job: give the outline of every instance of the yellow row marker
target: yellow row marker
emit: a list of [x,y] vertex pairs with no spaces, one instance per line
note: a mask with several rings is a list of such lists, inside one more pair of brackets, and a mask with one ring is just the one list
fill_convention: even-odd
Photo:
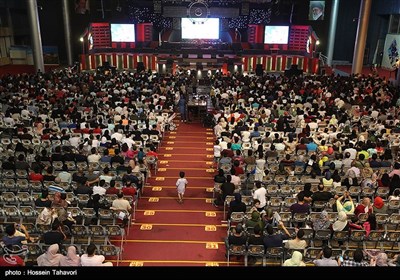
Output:
[[176,134],[176,132],[170,132],[170,134]]
[[211,155],[206,155],[207,158],[213,158],[215,156]]
[[206,151],[213,151],[213,148],[206,148]]
[[213,143],[211,142],[206,142],[206,145],[213,145]]
[[162,191],[162,187],[152,187],[152,191]]
[[168,136],[168,138],[172,139],[176,139],[176,136]]
[[208,137],[205,139],[209,140],[213,140],[215,138],[211,137]]
[[161,172],[165,172],[166,170],[166,168],[158,168],[158,171]]
[[156,179],[154,180],[159,181],[164,181],[165,179],[165,177],[156,177]]
[[212,131],[214,129],[210,128],[207,128],[206,131]]
[[213,192],[214,190],[214,188],[206,188],[206,192]]
[[168,141],[167,144],[169,144],[173,145],[175,143],[171,141]]
[[214,242],[210,242],[206,243],[206,249],[218,249],[218,244]]
[[206,165],[212,165],[214,163],[210,161],[208,161],[207,160]]
[[216,229],[217,231],[216,226],[212,225],[209,225],[205,226],[205,231],[216,231]]
[[175,148],[171,147],[167,147],[164,149],[169,150],[173,150]]
[[213,135],[213,132],[206,132],[207,135]]
[[151,210],[146,210],[144,213],[145,216],[154,216],[155,215],[155,211]]
[[212,203],[213,201],[213,199],[207,198],[206,201],[206,203]]
[[216,212],[207,211],[209,212],[205,212],[205,216],[208,217],[216,217]]
[[159,198],[157,197],[150,197],[148,200],[148,202],[159,202]]
[[217,262],[206,262],[205,266],[208,267],[219,267],[219,263]]
[[207,174],[208,173],[212,173],[216,171],[213,169],[206,169]]
[[138,261],[134,261],[130,262],[129,266],[136,267],[143,267],[143,264],[145,263]]
[[165,154],[162,156],[167,157],[171,157],[173,155],[169,154]]
[[152,230],[152,225],[150,224],[142,224],[140,228],[140,230],[144,230],[142,231],[147,230]]
[[161,164],[168,164],[169,162],[170,161],[162,160],[158,162]]

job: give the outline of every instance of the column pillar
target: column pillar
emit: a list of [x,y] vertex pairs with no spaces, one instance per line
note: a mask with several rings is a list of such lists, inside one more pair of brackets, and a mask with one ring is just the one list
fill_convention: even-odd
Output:
[[334,49],[336,31],[337,21],[339,6],[339,0],[332,0],[332,4],[330,20],[329,29],[328,39],[327,58],[327,64],[328,66],[332,66],[332,64]]
[[371,8],[372,0],[361,0],[360,10],[359,14],[357,31],[356,38],[355,46],[354,50],[352,68],[352,74],[357,74],[362,73],[363,62],[366,42],[367,37],[369,20]]
[[66,47],[67,61],[68,65],[73,65],[73,56],[71,38],[72,38],[70,22],[70,11],[69,2],[68,0],[64,0],[62,1],[63,9],[63,20],[64,24],[65,40]]
[[45,71],[44,66],[43,54],[41,37],[38,10],[37,1],[35,0],[27,0],[28,8],[28,14],[30,26],[32,46],[33,55],[35,70],[38,71],[44,72]]

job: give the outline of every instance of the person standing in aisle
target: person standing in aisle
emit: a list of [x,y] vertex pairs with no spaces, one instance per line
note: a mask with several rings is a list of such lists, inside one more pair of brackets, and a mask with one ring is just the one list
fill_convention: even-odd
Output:
[[183,202],[183,198],[186,187],[186,186],[188,183],[187,179],[185,177],[185,172],[181,171],[179,174],[180,178],[177,180],[176,184],[178,195],[178,201],[181,205]]
[[178,103],[179,110],[181,117],[181,122],[187,122],[187,101],[185,95],[186,94],[181,93],[180,96]]

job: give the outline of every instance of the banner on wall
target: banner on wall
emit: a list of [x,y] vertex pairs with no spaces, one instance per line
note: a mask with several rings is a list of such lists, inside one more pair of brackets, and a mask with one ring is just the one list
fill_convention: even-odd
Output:
[[394,70],[394,64],[396,63],[396,59],[400,59],[400,35],[391,34],[387,34],[386,36],[382,60],[382,67],[390,70],[390,69]]

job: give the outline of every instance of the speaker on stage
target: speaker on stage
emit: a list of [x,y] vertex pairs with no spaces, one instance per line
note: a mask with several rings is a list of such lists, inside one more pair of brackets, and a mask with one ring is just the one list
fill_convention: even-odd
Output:
[[138,62],[137,65],[137,72],[139,73],[143,71],[145,71],[145,67],[143,62]]
[[299,69],[298,70],[298,65],[296,64],[292,64],[290,69],[285,70],[284,73],[286,77],[290,77],[302,75],[303,73],[303,71]]
[[263,74],[264,69],[263,71],[263,65],[261,64],[256,64],[256,67],[255,72],[257,76],[262,76]]

